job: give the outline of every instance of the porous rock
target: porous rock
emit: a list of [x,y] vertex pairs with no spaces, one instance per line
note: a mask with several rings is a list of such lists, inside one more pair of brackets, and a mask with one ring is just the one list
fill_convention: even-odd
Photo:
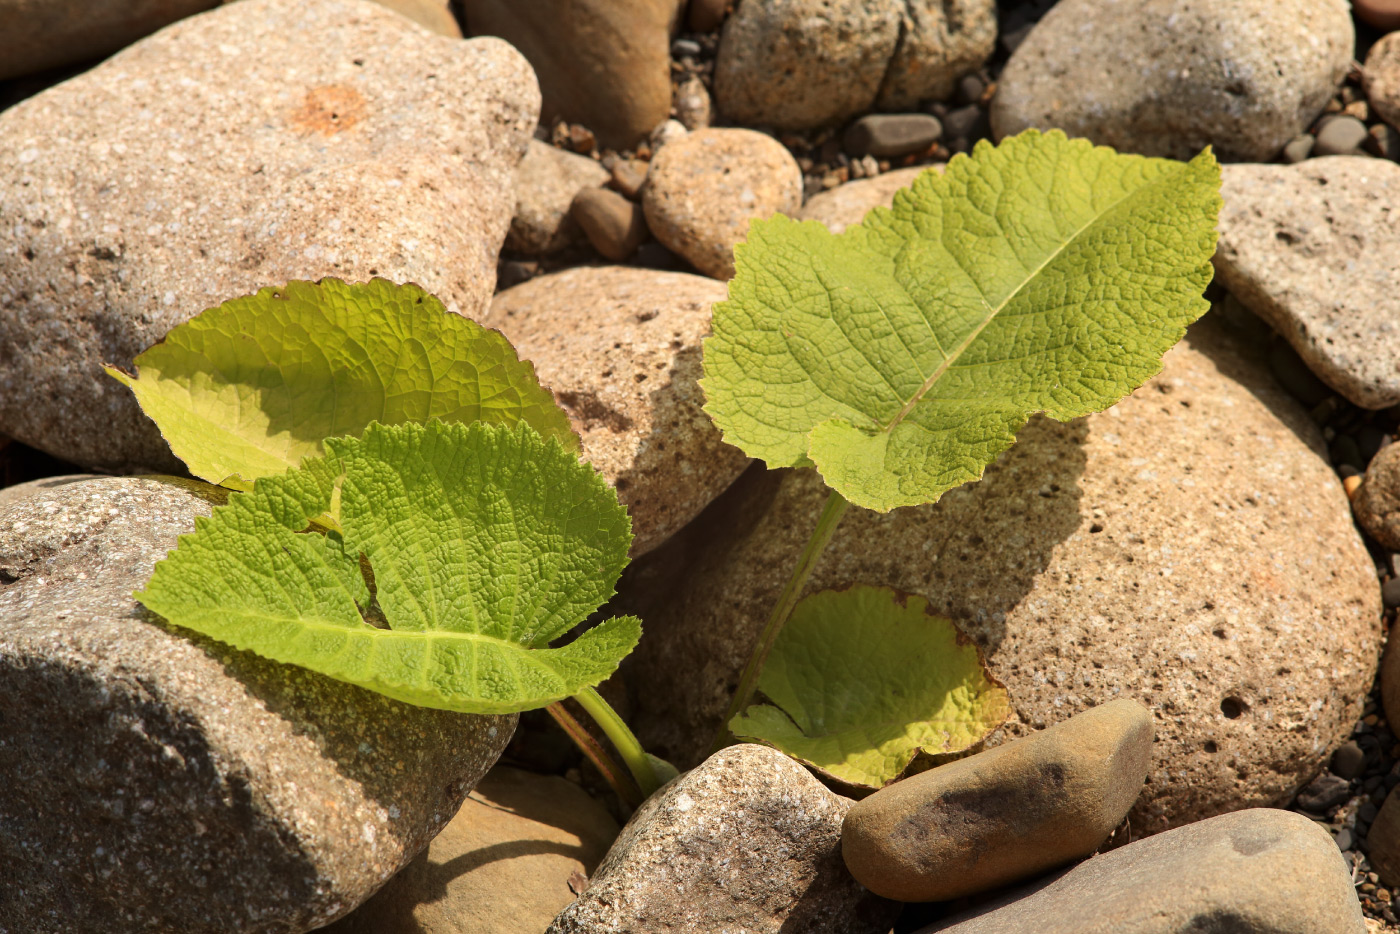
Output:
[[902,5],[893,0],[772,0],[740,3],[724,23],[715,63],[714,84],[717,109],[726,120],[742,125],[800,130],[838,122],[871,109],[899,39]]
[[447,822],[508,741],[516,718],[473,716],[412,707],[299,668],[278,664],[160,623],[133,600],[154,566],[220,497],[213,487],[171,478],[102,478],[57,486],[0,507],[0,689],[6,701],[0,727],[0,770],[7,778],[0,800],[0,857],[7,869],[0,887],[0,929],[38,934],[80,931],[179,931],[194,934],[280,934],[317,927],[354,908],[418,853]]
[[1121,699],[1091,709],[1041,731],[899,781],[856,803],[846,815],[842,835],[843,858],[854,877],[875,893],[902,901],[945,901],[1021,881],[1094,852],[1120,824],[1137,798],[1152,761],[1153,721],[1151,713],[1134,701]]
[[719,433],[701,407],[701,339],[710,332],[711,304],[726,297],[723,284],[691,274],[620,267],[581,267],[539,277],[500,293],[483,323],[502,330],[524,359],[532,361],[540,379],[568,414],[583,443],[583,456],[615,486],[632,519],[634,556],[649,551],[684,526],[740,474],[748,460],[738,450],[723,443]]
[[[808,591],[862,584],[890,586],[927,597],[932,612],[952,618],[982,648],[992,673],[1006,685],[1016,711],[997,740],[1021,735],[1122,696],[1153,710],[1157,737],[1148,784],[1129,818],[1134,837],[1245,806],[1282,803],[1320,770],[1331,750],[1348,738],[1376,672],[1380,588],[1316,426],[1255,358],[1207,320],[1165,357],[1163,372],[1110,410],[1066,424],[1035,418],[980,482],[949,492],[936,505],[879,513],[850,509],[815,568]],[[811,531],[827,495],[814,470],[766,472],[756,465],[681,535],[627,572],[620,604],[648,621],[643,639],[624,669],[638,703],[635,726],[647,747],[683,767],[696,761],[725,709],[757,634]]]
[[653,796],[633,816],[580,897],[557,917],[548,934],[707,934],[718,931],[741,931],[756,934],[886,934],[899,906],[869,894],[845,869],[839,853],[841,820],[852,802],[827,790],[802,766],[774,749],[745,743],[721,751]]
[[1001,75],[991,109],[991,123],[998,139],[1030,128],[1055,129],[1124,151],[1187,160],[1209,144],[1224,161],[1270,161],[1289,140],[1306,130],[1343,80],[1351,64],[1354,30],[1346,0],[1240,0],[1224,5],[1205,0],[1063,0],[1050,10],[1016,49]]
[[677,0],[530,0],[464,0],[467,28],[474,35],[500,36],[523,53],[535,70],[543,97],[543,119],[548,123],[560,120],[584,125],[594,133],[602,147],[620,149],[631,148],[668,115],[671,103],[669,61],[670,32],[678,12]]
[[0,80],[31,74],[51,68],[98,58],[111,53],[173,22],[215,7],[221,0],[35,0],[0,0]]
[[516,206],[504,247],[508,249],[535,255],[553,252],[582,240],[582,231],[569,213],[574,197],[582,191],[604,185],[610,174],[596,161],[532,139],[515,173]]
[[994,52],[997,32],[997,13],[995,0],[903,0],[900,38],[885,75],[876,102],[878,109],[889,111],[912,109],[926,100],[946,100],[952,96],[957,80],[981,67]]
[[1394,257],[1400,254],[1400,164],[1363,156],[1314,158],[1293,166],[1240,165],[1224,167],[1222,190],[1224,205],[1219,221],[1220,241],[1214,261],[1218,279],[1236,298],[1280,333],[1324,382],[1359,406],[1379,409],[1400,401],[1400,290],[1395,289]]
[[[1373,45],[1368,53],[1363,71],[1366,92],[1371,107],[1380,118],[1396,129],[1400,129],[1400,30],[1385,35]],[[1400,9],[1396,16],[1400,19]]]
[[1190,934],[1207,931],[1267,934],[1366,934],[1367,929],[1348,867],[1327,831],[1301,815],[1279,810],[1251,809],[1188,825],[1098,856],[1050,880],[1013,893],[966,915],[923,929],[920,934]]
[[326,0],[312,4],[243,0],[168,27],[89,71],[0,113],[0,218],[0,431],[68,461],[91,467],[178,465],[129,392],[101,372],[103,362],[129,368],[134,356],[200,311],[266,286],[330,275],[354,281],[382,277],[420,284],[458,312],[478,315],[492,295],[498,252],[514,209],[512,176],[536,122],[539,95],[527,62],[502,41],[441,38],[368,0]]
[[849,226],[860,222],[873,207],[892,207],[895,194],[913,183],[918,176],[928,169],[941,171],[942,165],[901,168],[872,178],[849,182],[813,196],[803,207],[799,215],[800,219],[821,221],[835,234],[840,234]]
[[1391,444],[1382,449],[1371,461],[1351,502],[1359,526],[1375,541],[1391,551],[1400,551],[1400,445]]
[[575,784],[562,779],[498,765],[477,786],[456,816],[419,856],[360,908],[325,930],[325,934],[507,934],[541,931],[576,897],[570,886],[594,871],[618,833],[618,826],[606,809]]
[[733,247],[747,235],[749,221],[779,213],[795,215],[802,205],[802,171],[786,147],[769,136],[745,129],[708,129],[691,133],[665,146],[653,158],[643,194],[643,204],[649,228],[657,240],[707,275],[726,280],[734,276]]

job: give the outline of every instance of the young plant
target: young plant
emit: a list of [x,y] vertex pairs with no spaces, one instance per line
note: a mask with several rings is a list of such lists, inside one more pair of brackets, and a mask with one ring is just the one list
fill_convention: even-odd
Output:
[[[575,454],[579,445],[566,417],[502,335],[453,314],[420,288],[377,280],[364,285],[296,282],[232,301],[193,318],[137,358],[139,377],[108,369],[129,387],[195,476],[239,490],[159,565],[138,600],[171,623],[275,660],[297,665],[421,706],[477,713],[507,713],[546,706],[622,794],[636,804],[674,770],[644,753],[631,732],[593,689],[637,643],[641,624],[631,616],[607,620],[560,647],[549,647],[611,597],[631,542],[630,521],[611,487]],[[597,721],[628,765],[629,780],[559,703],[573,696]]]
[[[1219,168],[1208,150],[1187,163],[1121,154],[1055,133],[1026,132],[995,147],[980,142],[971,157],[954,157],[943,173],[925,172],[886,209],[878,208],[840,235],[779,216],[752,224],[747,242],[736,248],[736,273],[704,347],[706,407],[727,441],[772,467],[816,467],[830,490],[829,501],[760,635],[715,741],[719,746],[730,728],[794,752],[811,729],[794,716],[792,729],[762,710],[745,715],[767,660],[825,547],[850,504],[879,511],[936,502],[947,490],[978,479],[1035,412],[1064,421],[1108,408],[1160,370],[1162,356],[1209,306],[1201,296],[1210,279],[1219,201]],[[821,690],[856,694],[869,687],[832,671]],[[870,619],[892,621],[899,611],[891,601],[863,609]],[[888,629],[888,640],[917,639],[917,625]],[[788,642],[789,652],[814,652],[817,644]]]

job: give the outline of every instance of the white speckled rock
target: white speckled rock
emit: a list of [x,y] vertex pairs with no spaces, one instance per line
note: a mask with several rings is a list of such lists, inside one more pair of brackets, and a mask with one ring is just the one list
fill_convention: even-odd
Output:
[[107,55],[173,22],[216,6],[221,0],[0,0],[0,80],[11,78]]
[[746,237],[750,221],[777,213],[796,215],[802,204],[802,172],[785,146],[765,134],[745,129],[707,129],[688,134],[666,145],[653,157],[642,199],[648,226],[657,240],[707,275],[726,280],[734,276],[733,246]]
[[1281,333],[1319,378],[1357,405],[1375,410],[1400,402],[1400,290],[1395,257],[1400,256],[1400,164],[1364,156],[1336,156],[1308,160],[1293,166],[1250,165],[1226,166],[1223,175],[1224,206],[1219,221],[1220,239],[1214,262],[1219,281],[1247,307]]
[[895,194],[910,185],[923,172],[930,169],[941,171],[942,165],[904,168],[881,174],[873,178],[852,181],[815,195],[805,203],[799,215],[799,219],[820,221],[836,234],[844,232],[847,227],[860,222],[872,207],[892,207]]
[[207,485],[167,478],[104,478],[64,484],[0,506],[0,773],[6,780],[0,799],[1,931],[47,934],[75,932],[181,932],[185,934],[287,934],[323,925],[358,905],[429,843],[497,758],[512,733],[515,717],[480,717],[412,707],[293,666],[283,666],[168,627],[148,615],[132,598],[154,566],[221,494]]
[[724,749],[653,796],[635,813],[580,897],[554,920],[547,934],[713,934],[726,931],[768,934],[886,934],[900,906],[870,894],[849,875],[840,857],[840,824],[852,802],[825,789],[801,764],[768,747],[745,744]]
[[1305,131],[1344,78],[1352,60],[1354,31],[1346,0],[1066,0],[1062,0],[1047,13],[1015,51],[1000,78],[991,109],[992,126],[999,139],[1031,127],[1060,130],[1129,152],[1186,160],[1210,144],[1223,161],[1268,162],[1292,138]]
[[541,382],[551,389],[583,440],[583,454],[614,486],[632,518],[634,556],[654,548],[685,525],[738,476],[749,460],[736,448],[726,445],[701,405],[701,340],[709,333],[712,304],[726,297],[724,284],[689,274],[620,267],[580,267],[536,278],[498,294],[484,323],[503,331],[524,358],[533,362]]
[[[1329,752],[1348,737],[1375,676],[1380,633],[1379,586],[1315,424],[1247,351],[1207,320],[1166,356],[1163,373],[1107,412],[1065,424],[1035,418],[980,482],[947,493],[938,504],[883,514],[852,508],[814,569],[810,590],[861,583],[894,587],[928,597],[933,611],[953,619],[984,649],[991,671],[1008,689],[1015,711],[1001,737],[1019,736],[1116,698],[1132,698],[1153,711],[1157,738],[1148,782],[1130,817],[1134,837],[1241,807],[1282,803],[1321,769]],[[718,724],[756,635],[814,525],[827,495],[814,470],[765,472],[756,466],[683,533],[630,568],[621,586],[622,606],[646,620],[643,639],[624,669],[637,702],[634,725],[646,747],[682,766],[695,762]]]
[[515,205],[512,176],[535,124],[540,99],[529,64],[503,41],[440,38],[382,6],[362,0],[320,0],[312,4],[242,0],[168,27],[87,72],[0,113],[0,262],[0,431],[77,464],[107,467],[176,464],[130,394],[100,371],[102,362],[124,366],[173,327],[209,307],[269,285],[330,275],[357,281],[376,276],[419,283],[461,313],[479,314],[493,293],[496,259]]
[[583,189],[599,187],[609,179],[609,173],[596,161],[532,139],[515,175],[516,208],[505,242],[505,248],[531,254],[544,254],[584,240],[583,232],[570,216],[570,208],[575,196]]

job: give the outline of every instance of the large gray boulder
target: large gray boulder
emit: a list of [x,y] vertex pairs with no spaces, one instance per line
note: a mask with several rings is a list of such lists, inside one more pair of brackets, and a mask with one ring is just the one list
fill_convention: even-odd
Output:
[[221,496],[214,488],[189,481],[150,477],[93,479],[57,486],[0,506],[0,771],[6,788],[0,796],[0,931],[59,934],[77,931],[203,934],[293,934],[327,923],[361,903],[417,854],[451,819],[472,787],[500,756],[516,718],[473,716],[412,707],[296,667],[280,665],[165,625],[132,599],[156,564]]
[[116,469],[131,465],[174,467],[177,463],[127,391],[101,372],[104,362],[129,368],[134,356],[200,311],[263,287],[325,276],[417,282],[462,314],[480,313],[491,297],[499,250],[514,211],[513,174],[536,122],[540,95],[528,63],[508,45],[492,38],[465,42],[432,34],[396,13],[366,0],[320,0],[312,4],[242,0],[168,27],[85,73],[0,114],[0,313],[0,432],[79,465]]

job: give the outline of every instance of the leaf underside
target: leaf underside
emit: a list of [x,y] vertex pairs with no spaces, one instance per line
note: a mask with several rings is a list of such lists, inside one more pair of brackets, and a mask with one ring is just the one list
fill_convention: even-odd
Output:
[[520,361],[503,335],[446,310],[438,299],[414,284],[398,285],[383,279],[354,284],[328,278],[316,283],[297,281],[224,303],[171,330],[163,341],[136,357],[137,377],[108,366],[106,371],[133,391],[144,412],[155,421],[172,450],[198,478],[244,490],[255,480],[298,466],[305,457],[321,455],[323,438],[361,434],[371,422],[394,424],[440,419],[450,422],[526,423],[575,450],[579,446],[566,417],[536,379],[532,365]]
[[814,592],[799,603],[777,640],[759,679],[759,690],[773,703],[753,705],[730,722],[735,737],[767,743],[847,784],[877,789],[899,777],[920,751],[943,754],[965,751],[1004,722],[1010,711],[1006,690],[989,674],[976,647],[961,637],[952,621],[930,614],[924,598],[860,584],[847,590]]
[[887,208],[875,208],[858,224],[835,236],[818,222],[794,222],[780,215],[752,224],[747,242],[736,247],[736,273],[704,347],[706,407],[730,443],[773,467],[815,465],[828,485],[855,504],[880,511],[935,501],[946,491],[977,478],[1035,412],[1066,420],[1106,409],[1161,370],[1161,357],[1208,307],[1201,294],[1210,280],[1220,199],[1218,166],[1208,150],[1187,163],[1129,155],[1033,130],[951,161],[943,173],[925,172]]
[[[263,478],[197,525],[157,567],[144,592],[135,595],[145,606],[174,624],[277,661],[294,664],[421,706],[477,713],[504,713],[544,706],[604,680],[638,641],[641,624],[633,617],[610,618],[559,649],[547,646],[606,602],[625,563],[631,538],[629,517],[606,482],[555,439],[547,440],[527,426],[434,423],[368,427],[362,438],[327,439],[327,454],[283,475]],[[338,489],[341,533],[305,532],[309,520],[325,512]],[[373,594],[361,568],[361,554],[372,570]],[[388,629],[371,624],[366,617],[387,620]]]

